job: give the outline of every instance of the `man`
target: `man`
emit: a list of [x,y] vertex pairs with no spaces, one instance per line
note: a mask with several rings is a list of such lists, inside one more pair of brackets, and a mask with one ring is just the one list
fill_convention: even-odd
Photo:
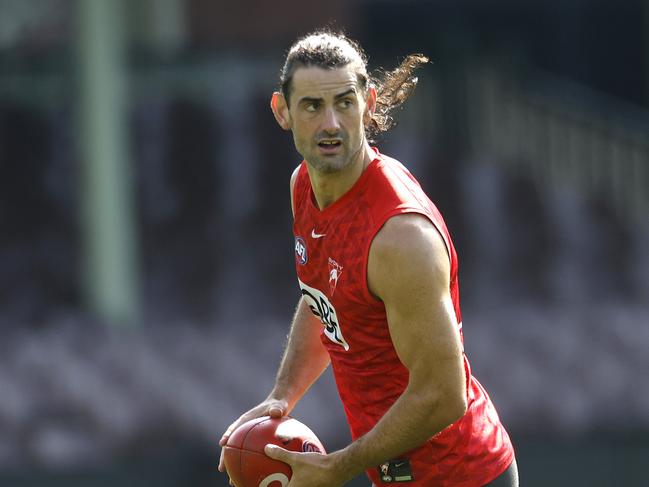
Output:
[[391,121],[389,111],[407,98],[417,82],[411,71],[428,60],[420,55],[410,56],[395,70],[378,81],[368,77],[365,54],[357,44],[341,34],[319,31],[297,41],[290,49],[281,76],[281,92],[274,93],[270,105],[281,128],[292,131],[296,149],[305,159],[291,176],[291,196],[294,221],[296,268],[302,293],[273,390],[263,402],[241,416],[222,436],[221,446],[239,424],[266,414],[277,418],[286,415],[331,362],[354,441],[344,449],[325,455],[289,452],[273,445],[266,447],[266,455],[290,464],[293,472],[289,487],[338,487],[365,470],[375,486],[391,483],[440,487],[518,486],[517,474],[512,445],[486,392],[473,376],[463,350],[456,253],[442,217],[404,166],[369,146],[370,135],[388,128]]

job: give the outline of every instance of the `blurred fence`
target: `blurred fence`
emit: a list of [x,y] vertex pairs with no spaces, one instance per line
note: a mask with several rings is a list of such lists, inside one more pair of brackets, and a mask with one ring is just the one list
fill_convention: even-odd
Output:
[[585,197],[603,197],[612,204],[620,217],[647,221],[649,206],[649,113],[632,106],[564,80],[557,80],[548,74],[535,72],[528,76],[524,89],[519,78],[507,78],[493,69],[483,68],[473,71],[466,77],[471,138],[477,152],[491,155],[494,160],[510,165],[515,170],[529,173],[538,183],[556,186],[571,185],[581,191]]

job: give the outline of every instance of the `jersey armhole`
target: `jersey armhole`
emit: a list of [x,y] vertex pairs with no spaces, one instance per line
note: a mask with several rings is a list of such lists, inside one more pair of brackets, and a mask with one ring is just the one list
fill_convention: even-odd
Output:
[[434,226],[444,243],[449,261],[452,267],[452,258],[451,249],[448,240],[443,231],[431,216],[419,208],[399,208],[391,211],[381,217],[372,232],[368,244],[364,250],[363,260],[364,264],[363,274],[364,276],[363,291],[367,298],[376,303],[382,303],[382,301],[371,292],[369,288],[368,279],[369,252],[374,239],[380,230],[390,218],[398,215],[409,214],[418,214],[427,219]]
[[296,167],[293,172],[290,179],[290,191],[291,207],[293,218],[294,220],[295,218],[297,203],[297,196],[295,190],[295,186],[296,186],[300,171],[302,167],[302,163]]

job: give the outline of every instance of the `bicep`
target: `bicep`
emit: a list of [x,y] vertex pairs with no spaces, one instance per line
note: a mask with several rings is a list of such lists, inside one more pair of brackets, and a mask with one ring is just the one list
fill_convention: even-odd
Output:
[[445,243],[433,224],[419,215],[402,215],[388,221],[376,237],[371,249],[368,267],[368,282],[373,292],[384,302],[391,336],[397,354],[411,374],[411,380],[437,384],[441,387],[457,387],[458,383],[464,384],[461,340],[449,288],[450,265]]

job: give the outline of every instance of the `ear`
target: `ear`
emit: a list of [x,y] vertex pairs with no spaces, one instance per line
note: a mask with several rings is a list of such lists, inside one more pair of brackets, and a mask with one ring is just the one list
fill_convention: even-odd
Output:
[[291,126],[290,114],[287,103],[284,96],[279,92],[274,92],[271,99],[270,104],[272,111],[277,122],[283,130],[290,130]]
[[366,99],[366,105],[364,115],[364,120],[366,126],[370,121],[375,111],[376,107],[377,93],[375,87],[369,86],[367,90]]

